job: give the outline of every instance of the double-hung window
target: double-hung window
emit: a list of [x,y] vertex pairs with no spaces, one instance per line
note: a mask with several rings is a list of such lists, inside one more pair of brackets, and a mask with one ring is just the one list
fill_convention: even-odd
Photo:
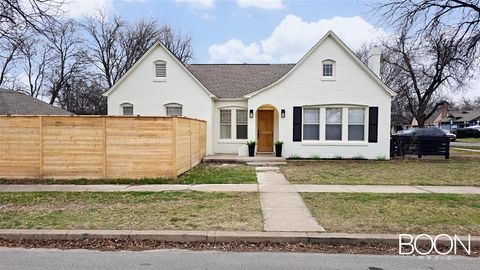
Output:
[[320,120],[320,112],[319,108],[305,108],[304,110],[303,140],[319,140]]
[[342,140],[342,108],[326,108],[326,115],[325,136],[325,140],[333,140],[338,141]]
[[361,108],[349,108],[348,111],[348,140],[351,141],[363,141],[364,139],[365,131],[364,133],[365,119],[365,109]]
[[231,139],[231,110],[220,110],[220,139]]
[[236,110],[236,139],[247,139],[247,123],[248,119],[247,118],[247,110]]

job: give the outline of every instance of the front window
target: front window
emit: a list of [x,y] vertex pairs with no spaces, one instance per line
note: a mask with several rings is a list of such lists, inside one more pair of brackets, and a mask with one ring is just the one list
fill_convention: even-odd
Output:
[[305,108],[304,111],[304,116],[303,135],[303,139],[306,140],[319,140],[319,130],[320,122],[319,109],[317,108]]
[[231,139],[231,110],[220,110],[220,139]]
[[326,60],[322,61],[322,77],[325,79],[334,79],[335,75],[335,61],[331,60]]
[[327,140],[342,140],[342,108],[326,108],[326,117],[325,138]]
[[236,113],[236,138],[239,139],[247,139],[247,110],[237,110]]
[[133,115],[133,106],[132,104],[126,103],[127,104],[122,104],[121,108],[122,106],[123,115],[128,116],[129,116]]
[[362,109],[350,108],[349,107],[348,114],[348,140],[353,141],[363,141],[364,139],[364,135],[365,115],[365,109],[361,108]]

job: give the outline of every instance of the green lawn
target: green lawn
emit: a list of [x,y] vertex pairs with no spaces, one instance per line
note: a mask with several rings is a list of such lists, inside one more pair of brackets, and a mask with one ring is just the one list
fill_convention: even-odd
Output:
[[36,193],[0,193],[0,229],[118,229],[141,230],[164,230],[168,229],[179,230],[263,230],[263,218],[258,193],[224,193],[214,192],[210,193],[194,192],[164,192],[158,193],[138,192],[121,193],[69,192],[40,192]]
[[457,195],[435,194],[399,194],[345,193],[302,193],[302,197],[314,216],[327,232],[372,233],[390,233],[394,234],[403,233],[419,234],[420,233],[439,234],[480,235],[480,195]]
[[456,142],[464,142],[475,143],[479,143],[480,145],[480,138],[460,138],[462,139],[457,139]]
[[233,184],[256,183],[256,176],[254,167],[240,164],[226,164],[222,165],[212,164],[204,164],[202,163],[191,170],[181,175],[177,179],[155,178],[131,179],[46,179],[0,179],[0,184],[76,184],[80,185],[89,184],[129,184],[133,185],[146,184]]
[[291,183],[300,184],[375,184],[398,185],[473,185],[480,186],[480,178],[477,169],[480,163],[480,159],[476,158],[462,157],[457,156],[449,160],[441,159],[405,159],[385,161],[353,160],[340,160],[334,161],[330,160],[314,161],[289,161],[287,166],[282,166],[281,169],[285,174]]

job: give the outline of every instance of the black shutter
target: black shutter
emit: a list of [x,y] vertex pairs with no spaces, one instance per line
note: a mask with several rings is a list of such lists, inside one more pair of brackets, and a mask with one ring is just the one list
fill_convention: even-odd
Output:
[[368,142],[375,143],[379,142],[378,141],[378,107],[369,107],[369,118],[368,137]]
[[293,141],[302,141],[302,107],[293,107]]

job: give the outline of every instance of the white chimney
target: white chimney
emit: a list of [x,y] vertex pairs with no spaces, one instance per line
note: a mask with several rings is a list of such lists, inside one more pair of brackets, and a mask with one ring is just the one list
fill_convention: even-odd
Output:
[[374,46],[369,50],[368,55],[368,66],[379,78],[380,76],[380,64],[381,54],[381,50],[378,46]]

